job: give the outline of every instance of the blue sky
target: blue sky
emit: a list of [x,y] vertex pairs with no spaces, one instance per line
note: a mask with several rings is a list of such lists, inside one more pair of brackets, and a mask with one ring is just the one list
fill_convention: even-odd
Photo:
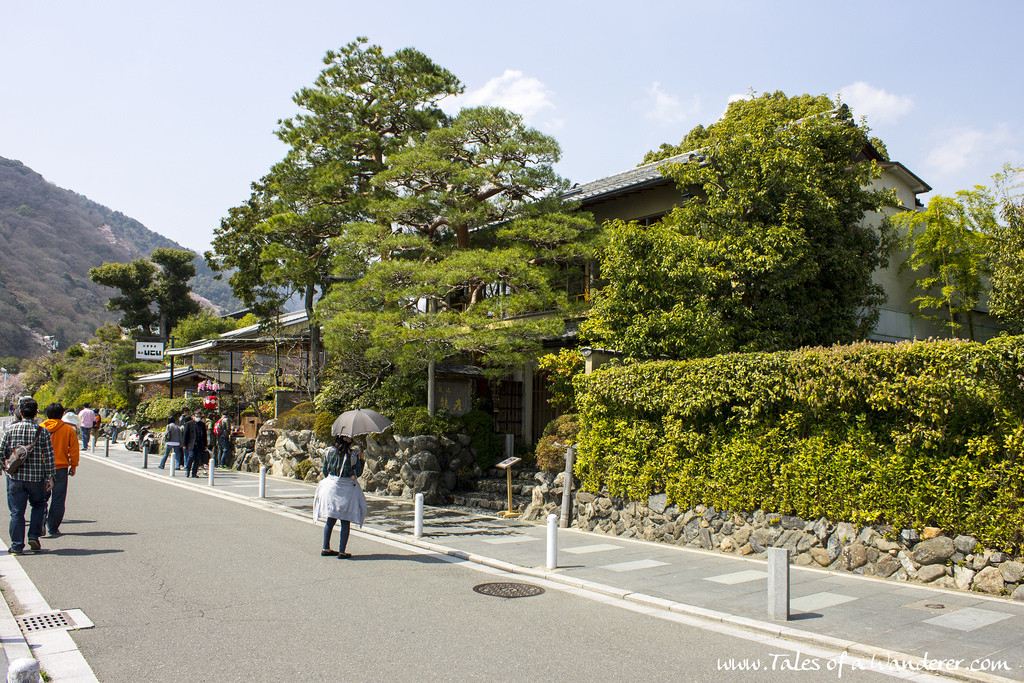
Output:
[[732,98],[753,91],[842,95],[886,143],[891,154],[944,195],[988,181],[1007,162],[1024,165],[1024,90],[1021,86],[1019,30],[1024,23],[1024,3],[1015,2],[747,2],[724,0],[653,2],[550,0],[546,2],[395,2],[211,0],[168,3],[51,0],[0,4],[0,156],[20,160],[52,182],[122,212],[194,250],[205,250],[220,219],[249,196],[249,185],[285,154],[273,133],[279,119],[296,114],[291,94],[316,79],[323,54],[363,34],[389,52],[410,45],[461,77],[468,91],[458,104],[499,104],[521,112],[530,124],[556,137],[564,150],[559,172],[574,182],[584,182],[630,168],[663,142],[677,143],[692,126],[714,122]]

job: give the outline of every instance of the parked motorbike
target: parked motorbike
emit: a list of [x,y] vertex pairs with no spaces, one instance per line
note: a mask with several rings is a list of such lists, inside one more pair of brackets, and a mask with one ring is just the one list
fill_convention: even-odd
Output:
[[158,447],[159,436],[151,431],[149,425],[135,427],[129,434],[125,442],[125,448],[131,451],[140,451],[144,445],[150,453],[155,453]]

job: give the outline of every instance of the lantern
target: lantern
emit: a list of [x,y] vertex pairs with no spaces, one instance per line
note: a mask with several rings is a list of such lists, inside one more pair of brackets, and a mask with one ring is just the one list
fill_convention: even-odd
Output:
[[215,396],[204,396],[203,399],[203,407],[207,409],[214,410],[218,407],[218,398]]

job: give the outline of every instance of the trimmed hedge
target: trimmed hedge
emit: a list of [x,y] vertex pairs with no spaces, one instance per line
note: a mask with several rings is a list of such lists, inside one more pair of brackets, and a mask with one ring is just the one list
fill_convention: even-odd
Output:
[[663,490],[672,502],[687,508],[701,503],[728,510],[762,509],[811,519],[821,517],[858,523],[887,523],[897,527],[935,525],[950,533],[971,533],[984,543],[1019,549],[1022,540],[1024,475],[1024,337],[1000,337],[985,344],[954,341],[930,341],[889,345],[861,344],[775,353],[732,354],[688,361],[665,361],[608,367],[575,380],[581,427],[576,471],[586,489],[638,501]]

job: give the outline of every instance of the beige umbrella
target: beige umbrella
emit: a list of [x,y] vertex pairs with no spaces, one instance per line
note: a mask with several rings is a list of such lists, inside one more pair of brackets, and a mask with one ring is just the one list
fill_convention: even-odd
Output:
[[332,424],[331,434],[335,436],[348,436],[352,437],[364,434],[372,434],[382,432],[392,425],[392,421],[372,409],[355,409],[344,412]]

